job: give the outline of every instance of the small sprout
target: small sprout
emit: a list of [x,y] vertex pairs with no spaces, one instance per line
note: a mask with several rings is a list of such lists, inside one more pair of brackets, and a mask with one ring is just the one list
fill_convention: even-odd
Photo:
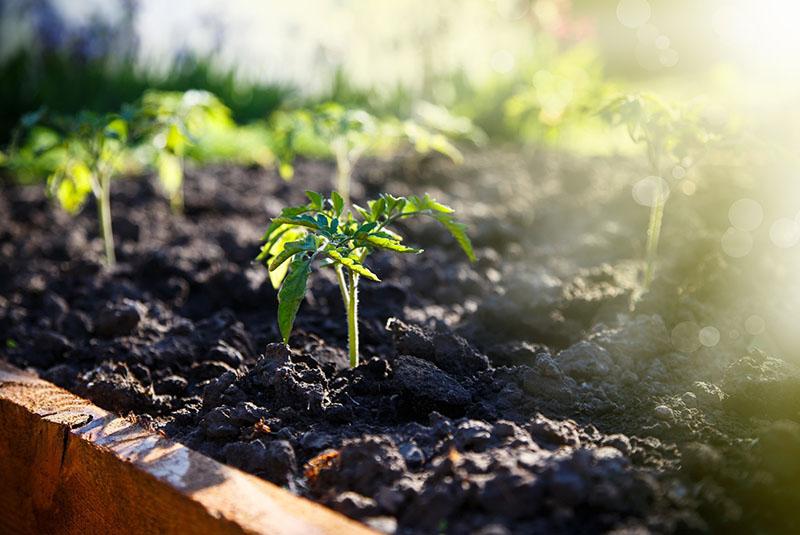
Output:
[[648,291],[653,280],[664,209],[668,194],[660,185],[665,178],[673,176],[671,170],[679,164],[684,170],[696,164],[712,144],[720,139],[702,115],[702,110],[693,105],[683,106],[666,103],[655,95],[639,94],[616,97],[599,112],[613,126],[624,126],[633,142],[644,146],[650,174],[658,180],[649,203],[651,209],[647,233],[643,290]]
[[476,129],[468,119],[451,115],[446,109],[430,104],[422,104],[417,107],[416,114],[418,120],[400,120],[396,118],[379,118],[363,110],[346,108],[337,103],[327,102],[313,109],[276,113],[271,122],[272,136],[272,150],[279,162],[279,171],[284,180],[293,176],[293,161],[303,149],[322,144],[324,150],[334,157],[336,164],[336,173],[333,186],[342,197],[346,206],[350,204],[350,192],[353,169],[361,158],[369,152],[382,153],[390,152],[401,146],[411,146],[419,153],[439,152],[458,163],[464,158],[450,139],[468,139],[478,143],[483,133]]
[[110,198],[111,180],[118,170],[119,158],[125,149],[128,135],[128,121],[118,114],[99,115],[82,111],[75,119],[68,121],[66,127],[50,150],[60,152],[59,162],[54,171],[48,178],[48,191],[54,195],[64,209],[71,213],[76,213],[82,208],[91,193],[97,202],[100,231],[104,243],[105,257],[109,265],[115,265],[115,256],[111,214]]
[[187,148],[197,142],[197,137],[214,124],[227,124],[231,121],[229,109],[210,92],[195,90],[183,92],[170,92],[150,90],[143,95],[138,113],[140,133],[149,137],[155,150],[154,159],[161,185],[169,199],[174,212],[179,213],[183,211],[183,199],[184,161]]
[[270,120],[270,150],[277,160],[279,175],[285,180],[291,180],[294,175],[294,161],[300,151],[301,138],[311,130],[312,120],[311,114],[303,109],[293,111],[279,111],[274,113]]
[[307,282],[315,260],[320,259],[320,266],[331,266],[335,270],[347,316],[350,366],[357,367],[359,359],[358,302],[357,287],[361,277],[380,282],[380,278],[363,263],[370,254],[378,250],[418,254],[423,251],[401,243],[404,239],[391,228],[396,222],[409,217],[428,216],[442,224],[452,235],[472,262],[476,259],[464,225],[454,219],[452,209],[427,196],[396,197],[382,194],[378,199],[368,202],[366,208],[354,205],[352,211],[346,207],[344,198],[335,191],[328,200],[318,193],[308,191],[309,202],[303,205],[285,208],[280,215],[272,220],[263,238],[264,243],[257,260],[265,263],[269,270],[272,283],[278,290],[278,323],[283,342],[288,342],[296,316],[306,291]]

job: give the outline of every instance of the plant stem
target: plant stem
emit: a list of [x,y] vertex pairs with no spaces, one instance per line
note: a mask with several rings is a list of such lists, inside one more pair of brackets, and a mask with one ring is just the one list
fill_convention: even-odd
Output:
[[348,290],[347,312],[348,332],[348,342],[350,362],[350,367],[355,368],[359,363],[359,343],[358,320],[358,301],[357,288],[359,275],[352,273],[350,275],[350,284]]
[[651,284],[654,276],[656,258],[663,216],[665,200],[660,194],[651,208],[648,228],[647,232],[646,253],[645,257],[646,261],[643,288],[645,292],[649,290]]
[[183,182],[185,178],[184,173],[184,160],[182,156],[178,156],[178,163],[180,170],[181,178],[180,183],[177,188],[170,197],[170,204],[172,212],[177,215],[182,214],[184,210],[184,187]]
[[[665,203],[667,199],[667,195],[662,195],[661,188],[661,182],[659,182],[659,191],[656,192],[654,203],[651,207],[647,235],[645,259],[645,269],[643,285],[643,293],[649,291],[655,272],[655,266]],[[647,153],[649,164],[654,176],[661,177],[660,159],[660,154],[649,133],[645,130]]]
[[343,197],[345,207],[350,205],[350,188],[352,165],[347,152],[346,146],[344,142],[335,144],[336,168],[336,191]]
[[104,244],[106,262],[110,267],[116,263],[112,225],[110,201],[110,174],[106,173],[101,173],[100,180],[100,191],[97,199],[98,209],[98,214],[100,225],[101,234]]
[[349,308],[349,304],[348,287],[341,265],[336,265],[335,269],[344,305],[346,312]]

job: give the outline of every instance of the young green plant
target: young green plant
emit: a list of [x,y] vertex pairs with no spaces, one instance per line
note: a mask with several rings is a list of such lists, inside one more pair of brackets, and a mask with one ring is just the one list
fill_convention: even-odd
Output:
[[76,213],[81,209],[90,195],[96,198],[100,231],[104,245],[105,258],[108,265],[112,266],[116,263],[111,213],[111,181],[118,169],[119,159],[126,147],[128,131],[128,121],[120,114],[105,114],[101,115],[82,111],[59,135],[58,141],[51,149],[59,152],[58,164],[48,179],[48,191],[55,196],[63,208],[70,213]]
[[471,261],[476,259],[464,225],[455,220],[452,209],[427,196],[395,197],[391,195],[382,195],[368,203],[366,208],[355,206],[351,209],[347,208],[343,197],[335,191],[328,200],[316,192],[307,192],[309,203],[284,209],[280,215],[272,220],[264,236],[264,244],[257,259],[267,265],[273,285],[278,289],[278,323],[283,342],[288,342],[297,313],[306,291],[307,281],[316,260],[320,266],[330,266],[335,270],[347,318],[350,367],[358,366],[359,359],[358,308],[358,285],[361,278],[379,282],[379,278],[365,264],[365,260],[375,251],[382,250],[397,253],[419,254],[423,251],[403,244],[403,239],[392,227],[401,220],[419,216],[427,216],[442,224],[455,239]]
[[468,119],[453,116],[444,108],[424,103],[418,105],[415,114],[418,118],[402,120],[394,117],[379,118],[361,109],[347,108],[337,103],[327,102],[311,110],[296,110],[276,113],[271,122],[273,134],[272,150],[279,162],[279,172],[285,179],[293,175],[293,161],[304,149],[314,155],[315,148],[321,145],[321,152],[333,155],[336,165],[333,187],[342,197],[347,207],[350,203],[350,194],[353,171],[359,160],[366,154],[392,154],[401,147],[410,146],[419,153],[439,152],[459,164],[464,158],[450,139],[461,138],[479,142],[482,134]]
[[645,293],[650,289],[655,273],[658,246],[661,232],[665,204],[670,193],[669,178],[685,176],[686,172],[697,163],[710,144],[718,139],[697,106],[668,104],[653,94],[637,94],[616,97],[599,112],[613,126],[624,126],[633,142],[644,147],[650,175],[644,202],[651,208],[646,236],[645,257],[645,267],[642,289]]
[[150,90],[142,96],[138,117],[137,125],[144,135],[150,138],[154,149],[154,162],[158,172],[159,180],[174,212],[179,213],[183,212],[184,196],[184,162],[188,146],[196,143],[198,136],[214,125],[232,125],[229,109],[210,92],[195,90],[183,92],[171,92]]

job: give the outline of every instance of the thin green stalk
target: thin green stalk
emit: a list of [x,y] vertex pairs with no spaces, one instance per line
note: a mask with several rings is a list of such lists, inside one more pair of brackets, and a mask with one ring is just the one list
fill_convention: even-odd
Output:
[[[661,183],[659,181],[659,191],[656,192],[653,206],[651,206],[647,235],[645,258],[645,269],[643,285],[643,292],[649,291],[655,272],[658,246],[659,242],[666,196],[660,191]],[[656,147],[649,135],[646,135],[646,142],[648,158],[649,163],[654,176],[661,177],[660,160],[660,155]]]
[[183,182],[185,178],[184,173],[184,158],[180,155],[178,159],[181,177],[180,183],[170,198],[170,203],[171,209],[174,214],[179,215],[184,212],[184,187]]
[[646,263],[643,287],[643,291],[648,291],[652,282],[654,275],[657,252],[664,210],[665,200],[659,195],[651,209],[647,233],[646,252]]
[[341,149],[337,148],[336,153],[336,190],[343,198],[345,206],[349,206],[350,202],[350,189],[352,166],[349,158],[346,152],[346,148]]
[[336,274],[345,309],[347,311],[349,308],[348,302],[349,302],[348,290],[348,286],[341,265],[336,265],[335,270]]
[[350,284],[348,290],[347,315],[348,329],[348,342],[350,362],[350,367],[355,368],[359,363],[359,343],[358,320],[358,301],[357,288],[359,275],[352,273],[350,275]]
[[112,228],[110,191],[111,185],[110,174],[106,173],[101,173],[100,180],[100,189],[97,201],[101,235],[104,243],[105,255],[106,261],[109,266],[113,266],[116,262],[114,246],[113,230]]

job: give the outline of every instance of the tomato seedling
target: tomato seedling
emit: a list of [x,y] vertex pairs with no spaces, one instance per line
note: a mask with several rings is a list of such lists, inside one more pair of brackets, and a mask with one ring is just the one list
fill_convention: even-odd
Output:
[[101,115],[82,111],[77,117],[69,121],[66,128],[58,134],[57,142],[50,148],[62,153],[54,172],[48,177],[48,191],[55,196],[63,208],[70,213],[77,213],[84,205],[90,194],[95,197],[97,204],[99,226],[104,245],[105,258],[108,265],[113,266],[116,262],[112,224],[110,195],[112,178],[118,170],[119,158],[125,149],[128,133],[128,120],[119,114],[105,114]]
[[209,92],[197,90],[182,92],[171,92],[150,90],[143,95],[138,113],[138,125],[142,134],[149,137],[155,150],[154,159],[161,185],[168,198],[174,212],[179,213],[183,211],[184,196],[183,191],[185,154],[188,146],[196,143],[197,137],[212,124],[227,124],[230,120],[230,111],[219,99]]
[[464,158],[450,139],[461,138],[479,141],[481,134],[468,119],[452,116],[447,110],[430,104],[418,106],[418,120],[401,120],[394,117],[379,118],[363,110],[346,108],[339,104],[327,102],[311,110],[297,110],[277,113],[271,121],[272,137],[272,150],[279,162],[279,172],[284,179],[293,176],[293,161],[305,146],[321,144],[326,152],[333,156],[336,166],[333,187],[342,197],[347,207],[350,203],[350,193],[353,168],[366,153],[390,153],[402,146],[411,146],[419,153],[438,152],[458,163]]
[[320,259],[320,266],[330,266],[335,270],[347,318],[350,367],[358,366],[359,359],[358,308],[358,285],[361,277],[379,282],[380,278],[363,263],[371,253],[381,250],[403,253],[419,254],[423,250],[403,245],[401,236],[391,228],[399,220],[419,216],[428,216],[442,224],[455,239],[471,261],[476,259],[464,225],[455,220],[452,209],[427,196],[396,197],[382,194],[378,199],[367,202],[367,209],[356,205],[351,209],[346,206],[343,196],[334,191],[327,200],[321,194],[308,191],[308,204],[285,208],[270,224],[263,238],[264,244],[257,259],[267,265],[273,285],[278,289],[278,324],[284,343],[288,342],[297,313],[306,291],[307,282],[315,260]]
[[667,103],[651,93],[616,97],[599,112],[613,126],[624,125],[633,143],[644,146],[649,170],[652,180],[650,196],[647,200],[650,210],[645,251],[645,269],[642,289],[646,292],[650,288],[654,275],[665,204],[669,195],[668,179],[676,176],[675,169],[680,169],[680,177],[697,163],[711,143],[718,140],[718,135],[714,133],[698,108],[691,105],[682,106]]

